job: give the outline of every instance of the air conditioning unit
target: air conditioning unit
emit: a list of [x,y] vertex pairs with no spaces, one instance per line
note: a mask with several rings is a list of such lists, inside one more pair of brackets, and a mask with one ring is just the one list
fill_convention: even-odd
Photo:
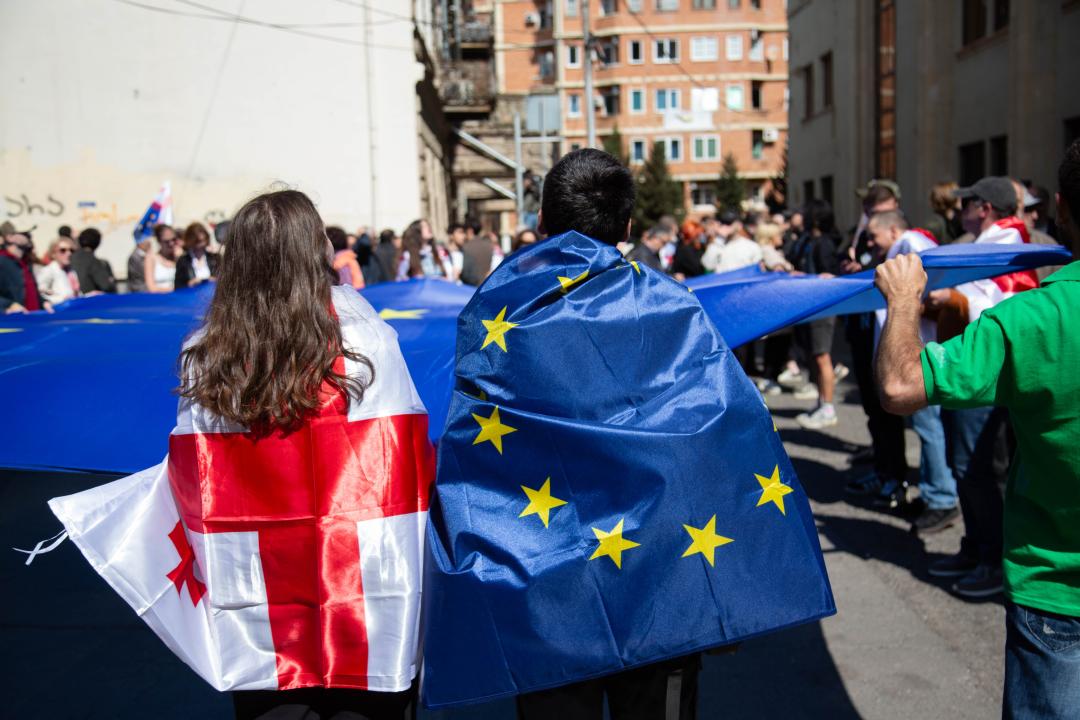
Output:
[[765,143],[774,143],[778,141],[780,136],[779,130],[776,128],[765,128],[762,133],[762,138]]
[[541,20],[540,14],[536,12],[525,13],[524,20],[526,27],[539,27]]

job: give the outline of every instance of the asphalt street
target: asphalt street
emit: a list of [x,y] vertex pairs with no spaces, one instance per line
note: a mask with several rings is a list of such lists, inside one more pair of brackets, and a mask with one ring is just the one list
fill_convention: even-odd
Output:
[[[849,501],[843,494],[843,483],[867,469],[849,467],[851,451],[869,440],[853,384],[845,381],[838,390],[840,425],[820,433],[800,430],[793,417],[808,406],[786,395],[768,401],[815,513],[838,608],[835,618],[745,643],[735,655],[705,657],[699,708],[701,718],[856,718],[909,720],[913,718],[986,718],[999,716],[1004,632],[1001,598],[971,603],[949,595],[946,582],[927,576],[927,561],[958,548],[960,526],[923,539],[911,534],[906,519]],[[107,481],[101,476],[14,473],[0,473],[0,666],[4,718],[230,718],[230,698],[212,690],[175,658],[93,571],[70,542],[26,567],[12,547],[26,548],[60,530],[44,501]],[[500,720],[513,717],[513,702],[499,702],[460,710],[421,714],[439,720]],[[917,465],[918,443],[909,431],[908,452],[911,466]]]

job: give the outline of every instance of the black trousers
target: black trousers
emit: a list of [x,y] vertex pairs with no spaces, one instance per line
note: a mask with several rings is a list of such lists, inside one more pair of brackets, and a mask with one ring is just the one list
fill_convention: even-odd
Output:
[[410,690],[394,693],[344,689],[309,688],[281,691],[238,691],[232,693],[236,718],[246,720],[414,720],[416,716],[417,694],[418,683],[414,683]]
[[518,720],[602,720],[604,697],[606,693],[611,720],[696,720],[698,677],[701,664],[700,655],[693,655],[632,669],[608,676],[560,687],[517,696]]
[[886,479],[902,480],[906,476],[908,469],[905,455],[904,418],[886,412],[880,404],[874,372],[874,317],[871,312],[846,317],[846,335],[851,347],[853,371],[859,391],[861,404],[867,416],[876,473]]

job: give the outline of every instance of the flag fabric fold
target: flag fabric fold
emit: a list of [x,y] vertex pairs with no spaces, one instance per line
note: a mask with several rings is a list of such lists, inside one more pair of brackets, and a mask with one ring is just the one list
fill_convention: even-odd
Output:
[[[408,689],[417,675],[423,534],[435,459],[427,434],[427,416],[397,346],[396,335],[358,294],[336,287],[333,298],[345,346],[363,354],[375,370],[362,402],[351,401],[325,383],[318,413],[294,433],[256,438],[244,428],[225,421],[182,399],[164,463],[106,485],[49,502],[52,509],[90,563],[183,661],[218,690],[341,687],[395,692]],[[359,378],[371,371],[349,358],[339,358],[337,371]]]
[[439,470],[428,533],[429,561],[425,589],[424,700],[431,707],[449,706],[564,684],[721,645],[824,617],[835,610],[809,505],[764,404],[692,292],[667,277],[624,259],[615,249],[571,232],[516,254],[499,266],[459,315],[454,393],[439,450]]

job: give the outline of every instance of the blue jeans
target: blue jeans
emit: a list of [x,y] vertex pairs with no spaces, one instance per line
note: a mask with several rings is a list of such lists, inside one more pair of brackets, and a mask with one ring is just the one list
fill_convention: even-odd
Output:
[[953,471],[966,533],[961,541],[960,552],[974,561],[1000,567],[1003,544],[1003,489],[1007,476],[1011,452],[1007,429],[1008,419],[1007,411],[1001,408],[982,407],[970,409],[942,410],[942,420],[945,430],[948,462]]
[[1054,719],[1076,718],[1080,712],[1080,618],[1060,615],[1010,603],[1006,606],[1006,621],[1007,625],[1005,683],[1002,715],[1005,720]]
[[920,494],[928,508],[938,510],[952,509],[957,506],[957,493],[956,480],[946,458],[946,444],[944,427],[942,423],[940,406],[932,405],[915,412],[912,416],[912,425],[921,442],[920,479]]

